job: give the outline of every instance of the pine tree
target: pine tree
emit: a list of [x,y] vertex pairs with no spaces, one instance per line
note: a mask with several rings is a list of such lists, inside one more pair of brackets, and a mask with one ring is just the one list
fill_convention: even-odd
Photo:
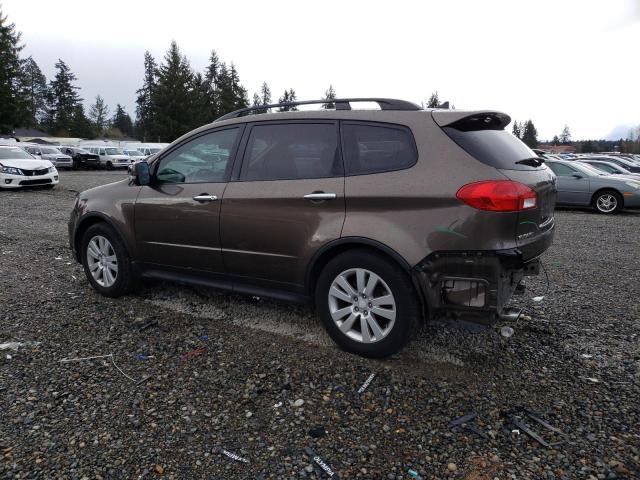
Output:
[[212,122],[215,118],[211,104],[211,92],[210,85],[205,76],[198,72],[193,76],[192,89],[192,107],[193,123],[194,127],[200,126]]
[[437,108],[440,104],[439,96],[437,91],[433,93],[432,93],[427,103],[427,108]]
[[552,140],[552,144],[554,145],[558,145],[560,142],[559,137],[556,135],[555,134]]
[[522,126],[516,121],[515,120],[513,124],[512,131],[513,135],[520,139],[522,138]]
[[230,80],[231,90],[234,100],[234,109],[246,108],[249,104],[248,93],[246,89],[240,84],[239,75],[237,71],[233,62],[232,62],[230,67],[229,74]]
[[154,132],[154,107],[152,101],[157,83],[157,65],[152,55],[147,51],[144,55],[144,72],[143,86],[137,90],[136,109],[136,128],[138,136],[145,141],[153,136]]
[[532,121],[533,120],[529,120],[525,123],[524,130],[522,136],[522,140],[525,144],[531,148],[536,148],[538,144],[537,131]]
[[55,66],[57,71],[54,79],[49,84],[48,96],[47,121],[48,127],[51,132],[60,136],[65,136],[71,132],[75,108],[83,102],[76,91],[80,89],[73,84],[77,79],[63,60],[59,59]]
[[220,72],[221,66],[219,58],[215,50],[212,50],[209,61],[209,64],[205,72],[205,78],[207,86],[207,105],[210,111],[210,118],[212,120],[218,117],[220,109],[219,102],[219,90]]
[[[278,103],[291,103],[297,100],[295,92],[292,88],[284,91],[283,96],[279,97]],[[290,111],[298,111],[297,107],[293,106],[282,106],[284,107],[279,107],[278,112]]]
[[15,24],[7,22],[7,18],[0,9],[0,133],[10,133],[17,127],[27,123],[30,115],[28,100],[23,87],[23,72],[19,53],[24,47],[20,43],[21,34],[15,30]]
[[164,61],[158,69],[158,81],[152,95],[153,117],[157,137],[161,141],[172,141],[195,127],[194,117],[191,110],[193,103],[193,73],[186,57],[182,55],[176,42],[172,41],[169,49],[164,57]]
[[220,66],[218,85],[218,104],[219,108],[218,115],[221,116],[236,110],[237,101],[233,87],[231,76],[226,65],[223,61]]
[[326,101],[326,103],[323,103],[322,106],[323,109],[330,109],[335,108],[335,104],[329,101],[336,99],[336,93],[332,85],[330,83],[329,89],[325,91],[324,97],[321,99]]
[[48,90],[46,78],[33,58],[30,56],[22,63],[22,83],[25,96],[28,100],[28,113],[25,119],[25,126],[30,127],[36,127],[45,120],[47,111],[47,94]]
[[271,91],[266,82],[263,82],[262,86],[261,87],[260,94],[262,105],[266,105],[271,104],[272,100],[271,99]]
[[560,135],[559,140],[563,145],[567,145],[571,143],[571,134],[568,125],[565,125]]
[[133,131],[133,125],[131,117],[129,115],[120,104],[117,104],[115,112],[113,117],[111,123],[112,128],[116,128],[123,134],[127,136],[132,136],[134,132]]
[[96,137],[96,133],[90,120],[86,117],[83,105],[79,104],[74,108],[71,123],[71,128],[69,134],[74,137],[87,139]]
[[105,131],[109,125],[108,123],[109,107],[105,103],[103,98],[99,95],[97,95],[94,104],[90,108],[88,116],[91,121],[93,125],[94,130],[98,136],[104,135]]

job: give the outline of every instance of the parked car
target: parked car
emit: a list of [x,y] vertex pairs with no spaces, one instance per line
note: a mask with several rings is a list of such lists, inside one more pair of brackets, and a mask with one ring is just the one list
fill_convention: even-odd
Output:
[[585,163],[597,169],[609,174],[616,175],[622,175],[631,176],[636,178],[640,178],[640,173],[634,173],[625,168],[614,163],[605,160],[601,160],[593,159],[587,157],[579,159],[581,163]]
[[122,149],[118,147],[108,146],[100,145],[102,146],[83,146],[84,149],[99,156],[99,163],[102,168],[106,168],[108,170],[112,170],[115,168],[127,168],[134,161],[127,155],[126,155]]
[[[351,110],[358,100],[336,99],[336,110],[302,111],[249,115],[255,108],[242,109],[185,135],[148,161],[136,163],[131,178],[80,193],[69,220],[69,243],[94,290],[114,298],[130,291],[134,277],[150,277],[206,285],[230,291],[315,304],[326,330],[342,348],[369,357],[385,357],[403,348],[420,322],[435,318],[463,319],[489,325],[497,319],[525,275],[538,274],[540,257],[550,245],[554,234],[555,176],[525,144],[503,129],[511,121],[508,115],[494,111],[422,110],[414,104],[400,100],[376,99],[382,110]],[[310,100],[297,105],[324,103]]]
[[148,156],[138,150],[134,149],[126,149],[126,148],[122,150],[126,155],[130,157],[134,162],[143,161]]
[[582,206],[590,206],[600,213],[609,214],[617,213],[624,208],[640,208],[640,181],[631,177],[612,175],[596,169],[585,163],[578,161],[569,161],[549,160],[545,163],[557,175],[558,204]]
[[589,156],[576,158],[576,160],[581,160],[582,158],[586,158],[592,160],[601,160],[613,163],[622,167],[634,173],[640,173],[640,165],[631,160],[617,156],[608,156],[589,155]]
[[71,169],[73,162],[71,157],[62,153],[58,148],[46,146],[28,146],[24,149],[36,158],[47,160],[51,162],[57,169],[64,168]]
[[31,186],[43,186],[47,188],[52,188],[59,183],[59,176],[56,168],[49,160],[41,159],[37,159],[30,154],[19,147],[9,146],[0,146],[0,189],[7,188],[17,188]]
[[61,146],[60,151],[72,158],[72,169],[75,170],[80,167],[91,168],[95,169],[99,167],[99,155],[90,152],[82,148],[67,146]]

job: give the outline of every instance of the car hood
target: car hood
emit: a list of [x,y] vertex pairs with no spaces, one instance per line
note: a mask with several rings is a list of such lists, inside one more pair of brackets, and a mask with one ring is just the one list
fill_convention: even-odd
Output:
[[36,159],[4,159],[0,161],[3,166],[12,167],[21,169],[32,170],[38,170],[52,167],[53,165],[51,162],[45,159],[40,160]]

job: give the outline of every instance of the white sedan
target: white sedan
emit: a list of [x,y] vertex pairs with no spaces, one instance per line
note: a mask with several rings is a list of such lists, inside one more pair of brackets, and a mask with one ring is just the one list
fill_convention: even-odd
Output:
[[43,186],[52,188],[59,183],[59,177],[58,172],[51,162],[47,160],[37,159],[20,148],[12,146],[0,146],[0,189],[5,188],[17,188],[29,186]]

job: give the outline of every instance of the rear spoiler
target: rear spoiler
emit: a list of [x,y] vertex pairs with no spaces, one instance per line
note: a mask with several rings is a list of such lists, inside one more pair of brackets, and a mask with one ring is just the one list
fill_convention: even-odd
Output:
[[493,111],[462,111],[440,110],[434,110],[431,112],[433,120],[441,127],[448,127],[463,131],[494,130],[502,130],[510,123],[511,119],[509,116],[501,112]]

